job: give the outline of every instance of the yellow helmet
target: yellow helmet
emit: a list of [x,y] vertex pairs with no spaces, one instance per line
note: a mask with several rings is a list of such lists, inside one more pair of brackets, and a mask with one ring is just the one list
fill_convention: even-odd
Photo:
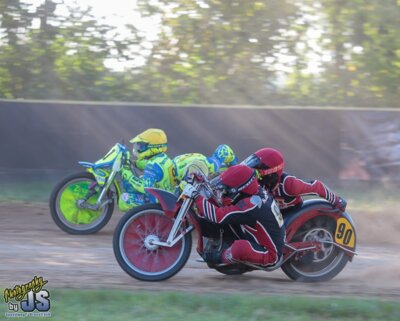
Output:
[[139,134],[129,141],[133,144],[133,148],[132,152],[133,156],[139,160],[152,157],[153,156],[167,151],[167,137],[164,131],[159,129],[150,128]]

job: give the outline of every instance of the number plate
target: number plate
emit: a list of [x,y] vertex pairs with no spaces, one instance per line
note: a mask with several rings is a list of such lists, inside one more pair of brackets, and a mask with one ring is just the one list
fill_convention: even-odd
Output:
[[279,226],[280,227],[282,227],[284,223],[283,217],[281,213],[279,208],[274,200],[273,201],[271,205],[271,209],[276,219]]
[[342,217],[337,220],[337,225],[335,233],[335,242],[341,245],[352,248],[354,249],[355,245],[355,232],[352,226],[346,218]]

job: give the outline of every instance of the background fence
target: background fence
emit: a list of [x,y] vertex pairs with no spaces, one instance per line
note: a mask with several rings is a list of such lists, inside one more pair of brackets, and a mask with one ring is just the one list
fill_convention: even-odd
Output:
[[150,127],[162,128],[166,131],[169,143],[168,153],[172,157],[182,153],[199,152],[210,155],[220,143],[230,144],[241,160],[259,148],[269,146],[281,149],[287,160],[287,171],[304,178],[320,178],[335,186],[342,181],[360,181],[369,182],[379,180],[400,181],[400,112],[393,110],[349,109],[270,107],[181,106],[138,104],[121,104],[21,101],[2,101],[0,103],[0,179],[18,173],[28,177],[59,176],[78,169],[77,160],[95,161],[104,155],[114,143],[122,139],[126,142],[140,132]]

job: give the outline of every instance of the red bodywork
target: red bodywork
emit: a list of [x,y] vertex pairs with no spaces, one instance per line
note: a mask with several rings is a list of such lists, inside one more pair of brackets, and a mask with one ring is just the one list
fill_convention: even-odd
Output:
[[157,199],[161,206],[166,216],[173,219],[178,210],[180,206],[181,205],[177,202],[178,198],[173,194],[164,190],[159,189],[155,188],[145,188],[146,191]]
[[[324,201],[316,200],[312,200],[307,203],[300,209],[296,212],[291,214],[289,217],[285,217],[286,233],[286,242],[292,246],[297,248],[299,248],[299,243],[290,243],[293,237],[296,233],[305,223],[314,218],[319,217],[327,217],[337,221],[339,218],[344,217],[352,223],[350,216],[346,213],[342,213],[339,211],[332,209],[331,205]],[[355,252],[355,248],[344,246],[341,248],[347,248],[349,251],[344,252],[351,257],[353,257]],[[303,242],[303,248],[307,247],[311,245],[310,242]],[[292,251],[288,250],[285,254],[288,254]],[[292,244],[296,244],[295,246]]]
[[[343,214],[332,209],[332,207],[326,202],[322,202],[317,200],[306,203],[305,201],[305,206],[296,211],[285,218],[286,232],[286,242],[297,249],[306,248],[312,246],[316,246],[316,251],[320,247],[314,242],[302,242],[290,243],[293,237],[300,227],[304,225],[308,221],[316,217],[326,216],[335,220],[339,219],[343,215],[348,217],[351,222],[351,218],[345,213]],[[146,191],[154,196],[160,204],[166,216],[173,219],[181,206],[177,196],[169,192],[160,189],[152,188],[146,188]],[[197,252],[202,253],[203,251],[202,232],[199,224],[195,217],[195,215],[191,209],[188,219],[198,232]],[[346,252],[347,255],[354,256],[351,252],[355,250],[355,248],[349,248],[350,252]],[[286,248],[284,251],[284,256],[288,255],[292,252]]]
[[286,237],[287,241],[290,241],[293,237],[299,228],[308,221],[318,216],[326,216],[331,217],[336,220],[340,217],[337,213],[329,213],[323,212],[318,209],[311,209],[311,210],[298,217],[286,227]]

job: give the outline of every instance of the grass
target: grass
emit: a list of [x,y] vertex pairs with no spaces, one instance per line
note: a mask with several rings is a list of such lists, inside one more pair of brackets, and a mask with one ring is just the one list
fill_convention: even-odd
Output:
[[29,181],[25,182],[0,181],[0,202],[16,201],[39,202],[47,202],[49,199],[52,190],[55,185],[54,183],[40,181],[36,182]]
[[197,321],[216,320],[222,321],[227,320],[232,321],[236,320],[303,321],[317,320],[326,321],[362,321],[400,321],[400,302],[366,300],[362,299],[339,299],[295,297],[280,297],[249,295],[173,293],[165,292],[137,292],[107,289],[103,290],[88,290],[58,289],[50,291],[52,320],[100,321],[105,320],[131,320],[140,321],[149,320],[153,321],[160,320],[166,321],[185,320]]

